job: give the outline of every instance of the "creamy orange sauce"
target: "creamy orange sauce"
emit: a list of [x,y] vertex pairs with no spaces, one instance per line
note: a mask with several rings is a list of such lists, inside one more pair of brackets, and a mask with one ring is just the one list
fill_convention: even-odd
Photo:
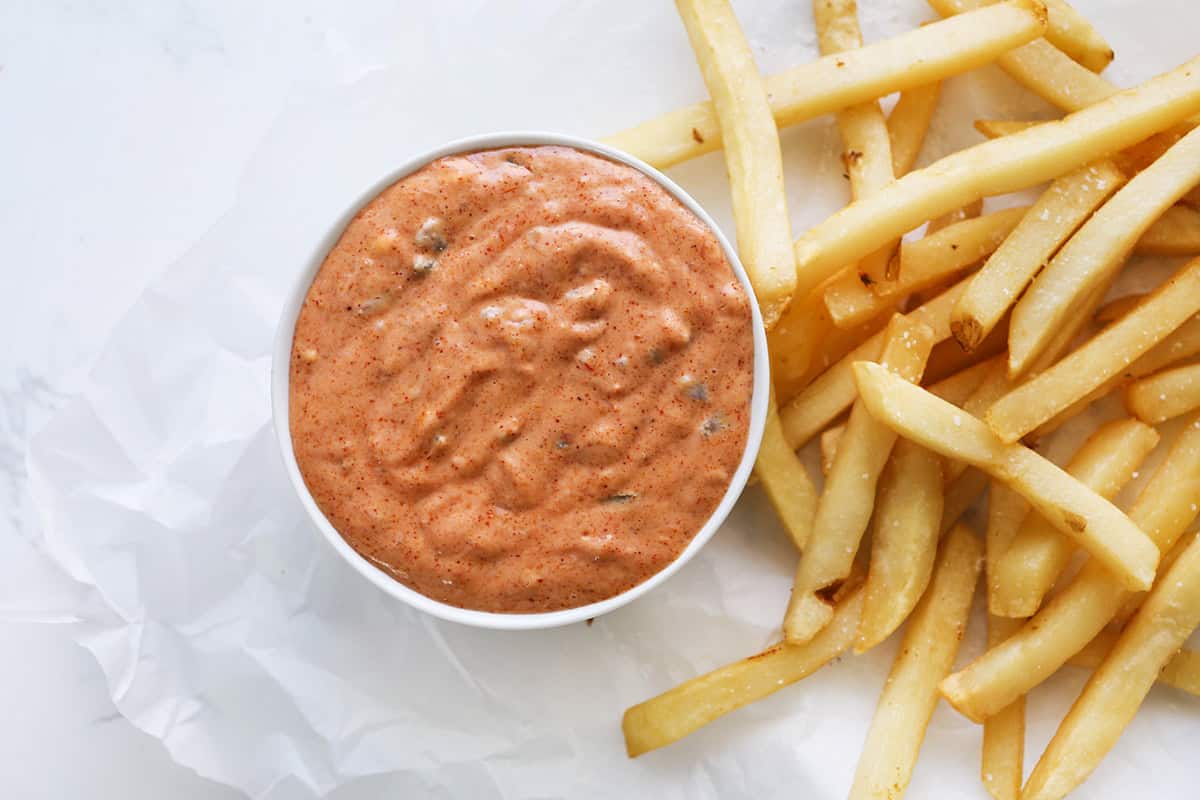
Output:
[[566,147],[522,147],[445,157],[392,185],[359,212],[327,256],[308,293],[295,328],[290,379],[290,428],[299,469],[318,506],[350,545],[399,581],[432,598],[464,608],[503,612],[540,612],[574,607],[614,596],[653,575],[675,559],[717,507],[741,459],[749,429],[753,349],[749,301],[711,231],[654,181],[625,165]]

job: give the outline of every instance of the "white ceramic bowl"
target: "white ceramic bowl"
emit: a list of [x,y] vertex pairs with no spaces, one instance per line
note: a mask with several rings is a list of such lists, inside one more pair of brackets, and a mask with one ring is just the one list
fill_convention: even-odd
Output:
[[399,600],[442,619],[480,627],[506,630],[548,628],[586,620],[619,608],[667,580],[702,548],[724,521],[740,495],[751,472],[764,429],[769,394],[769,365],[764,327],[756,304],[751,303],[754,356],[753,392],[746,447],[736,471],[718,507],[676,559],[652,577],[614,597],[575,608],[543,613],[501,613],[464,609],[434,600],[400,583],[356,552],[342,537],[321,511],[304,483],[295,458],[289,426],[289,369],[295,324],[308,289],[328,253],[357,212],[390,185],[435,160],[448,155],[519,145],[562,145],[598,154],[631,167],[651,177],[703,221],[718,239],[733,270],[749,296],[753,297],[752,288],[735,250],[701,205],[662,173],[639,160],[604,145],[576,137],[540,132],[502,132],[459,139],[407,160],[349,202],[346,211],[332,223],[300,271],[284,305],[274,344],[271,383],[273,423],[288,477],[310,517],[334,550],[370,582]]

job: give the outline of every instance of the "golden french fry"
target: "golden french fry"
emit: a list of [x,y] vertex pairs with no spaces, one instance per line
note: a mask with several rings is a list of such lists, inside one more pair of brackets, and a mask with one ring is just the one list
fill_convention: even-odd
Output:
[[872,526],[870,566],[865,585],[865,599],[855,651],[861,653],[880,643],[899,627],[916,605],[928,584],[933,568],[942,519],[944,502],[941,457],[906,440],[899,440],[895,445],[880,480]]
[[[1158,677],[1159,683],[1200,697],[1200,651],[1185,649],[1179,651],[1167,664]],[[1120,632],[1110,627],[1103,630],[1080,651],[1070,658],[1066,665],[1093,670],[1100,666],[1117,641]]]
[[[788,443],[798,449],[827,426],[852,405],[857,394],[852,369],[853,362],[863,360],[877,360],[882,350],[885,334],[881,331],[865,341],[830,367],[791,399],[781,411],[781,418]],[[935,342],[944,341],[950,337],[949,320],[950,311],[966,284],[961,282],[937,297],[908,313],[907,318],[927,326],[932,330]]]
[[1131,364],[1127,371],[1134,378],[1144,377],[1180,361],[1200,355],[1200,314],[1185,322],[1172,333]]
[[1046,123],[1046,120],[1014,120],[978,119],[973,123],[976,130],[989,138],[994,139],[1020,132]]
[[952,333],[962,347],[968,350],[976,348],[1015,303],[1035,275],[1056,251],[1113,192],[1124,183],[1125,177],[1107,161],[1083,167],[1054,181],[969,283],[951,317]]
[[854,365],[860,400],[874,417],[903,436],[947,457],[961,460],[984,471],[1020,493],[1040,513],[1108,568],[1123,584],[1134,590],[1148,589],[1154,575],[1159,553],[1152,540],[1110,503],[1037,453],[1018,444],[1004,444],[982,421],[898,377],[876,364],[860,361]]
[[945,534],[987,490],[989,482],[986,473],[974,468],[968,468],[946,485],[941,533]]
[[1200,651],[1184,649],[1179,652],[1167,665],[1160,674],[1159,681],[1167,685],[1187,692],[1193,695],[1200,696]]
[[1138,381],[1127,388],[1125,394],[1125,404],[1127,409],[1141,420],[1151,424],[1157,424],[1200,408],[1200,364],[1191,364],[1163,371]]
[[622,724],[628,755],[634,757],[674,742],[728,713],[765,697],[808,676],[850,648],[855,639],[863,598],[861,590],[842,600],[829,625],[811,641],[803,645],[777,644],[763,652],[688,681],[658,696],[627,709]]
[[677,8],[688,34],[715,111],[725,145],[724,152],[729,175],[739,254],[749,277],[767,329],[774,327],[790,302],[796,285],[794,258],[790,249],[790,222],[784,188],[782,159],[778,136],[765,89],[748,43],[727,0],[677,0]]
[[880,294],[906,293],[924,288],[987,257],[996,251],[1029,211],[1029,207],[1010,207],[948,225],[919,239],[903,243],[899,252],[899,280],[878,288]]
[[[874,507],[876,485],[897,436],[889,427],[876,421],[861,404],[855,403],[840,441],[823,490],[818,499],[810,541],[799,562],[783,627],[788,642],[800,643],[811,639],[832,616],[832,609],[820,593],[838,584],[847,576]],[[919,381],[932,344],[932,333],[928,327],[898,314],[888,325],[880,368],[902,381]]]
[[[767,77],[765,84],[776,124],[782,128],[903,90],[923,86],[988,64],[1010,49],[1041,36],[1047,22],[1037,13],[1041,4],[1027,0],[1017,0],[949,19],[846,53],[834,55]],[[661,169],[720,148],[721,133],[713,103],[703,102],[671,111],[608,138],[605,142]]]
[[[1107,395],[1123,384],[1154,373],[1163,368],[1200,354],[1200,315],[1186,322],[1149,351],[1137,359],[1119,375],[1109,379],[1100,386],[1072,404],[1035,430],[1031,437],[1040,437],[1056,429],[1100,398]],[[1137,297],[1138,303],[1143,298]]]
[[[886,313],[894,312],[907,293],[925,287],[922,285],[913,285],[911,289],[903,290],[898,294],[890,294],[886,297],[872,290],[877,280],[865,271],[842,275],[824,290],[824,301],[829,315],[838,328],[848,328],[857,326]],[[943,275],[928,275],[925,285],[930,285],[962,269],[958,268]],[[893,285],[901,282],[897,280],[885,279],[885,283]],[[859,263],[861,269],[869,259]]]
[[966,626],[982,560],[982,546],[977,536],[964,526],[957,526],[948,536],[941,548],[932,580],[912,616],[883,689],[861,754],[849,797],[853,800],[900,797],[906,788],[929,722],[938,701],[937,684],[952,668]]
[[[1023,766],[1025,727],[1025,697],[1020,697],[1007,707],[984,722],[980,777],[989,794],[996,800],[1015,800],[1019,797],[1023,775]],[[1019,628],[1023,621],[988,615],[988,647],[997,646]]]
[[[837,112],[836,120],[843,145],[842,159],[854,199],[874,193],[894,180],[890,137],[885,119],[877,101],[872,99]],[[858,22],[856,0],[813,0],[813,10],[821,55],[828,56],[855,50],[862,46],[862,37]],[[856,271],[875,281],[888,280],[887,267],[896,244],[891,243],[861,260]]]
[[[1005,377],[1003,359],[994,358],[982,363],[988,365],[981,373],[973,389],[958,401],[937,393],[933,393],[945,400],[964,409],[967,413],[977,416],[1007,390],[1008,383]],[[969,467],[963,462],[948,458],[943,471],[948,485],[959,479]]]
[[782,407],[810,382],[833,364],[881,330],[887,324],[887,317],[882,316],[854,328],[840,329],[833,325],[823,301],[823,286],[803,299],[795,299],[774,329],[768,331],[768,346],[772,361],[772,375]]
[[821,434],[819,441],[820,459],[823,476],[827,476],[832,467],[837,447],[845,430],[845,425],[840,425],[828,429]]
[[950,226],[969,219],[977,218],[982,215],[983,202],[982,198],[977,198],[969,203],[956,208],[929,221],[925,231],[926,236],[934,234]]
[[[895,179],[892,172],[890,145],[884,117],[875,100],[840,111],[836,116],[844,148],[842,157],[846,172],[849,178],[853,197],[867,197]],[[824,7],[825,0],[817,0],[817,7]],[[848,0],[837,0],[845,5]]]
[[1200,311],[1200,258],[1185,266],[1130,313],[1098,334],[1081,347],[1013,390],[994,404],[985,416],[989,425],[1005,442],[1014,442],[1108,381],[1168,336]]
[[1051,43],[1077,62],[1093,72],[1102,72],[1114,58],[1114,53],[1111,47],[1090,22],[1064,0],[1045,0],[1049,16],[1049,26],[1045,38]]
[[941,82],[935,82],[902,92],[887,119],[887,127],[891,145],[893,172],[895,176],[903,175],[912,169],[920,153],[941,93]]
[[999,482],[993,481],[989,488],[987,525],[985,534],[987,595],[987,600],[990,608],[997,589],[995,574],[997,564],[1006,552],[1018,533],[1022,522],[1030,512],[1030,506],[1019,493]]
[[798,550],[803,550],[809,538],[816,505],[816,490],[803,464],[795,452],[785,441],[772,390],[768,408],[768,413],[762,441],[756,460],[755,471],[778,516]]
[[1189,206],[1177,204],[1164,212],[1139,239],[1135,249],[1139,253],[1168,256],[1186,256],[1200,254],[1200,210]]
[[1000,363],[999,356],[995,358],[973,364],[927,387],[930,392],[954,405],[961,406],[977,389],[988,375],[998,368]]
[[921,239],[901,244],[898,257],[899,271],[896,279],[877,283],[861,274],[843,274],[825,288],[825,304],[830,316],[838,327],[855,326],[893,309],[904,296],[929,287],[954,276],[978,262],[998,247],[1018,223],[1026,208],[1009,208],[980,217],[966,219]]
[[[1109,627],[1119,629],[1123,629],[1130,619],[1139,609],[1148,595],[1144,591],[1131,595],[1118,611]],[[1168,551],[1163,554],[1160,563],[1159,575],[1165,574],[1186,550],[1197,535],[1196,531],[1181,536]]]
[[938,381],[970,367],[983,363],[993,363],[998,356],[1006,363],[1007,327],[1006,317],[993,330],[974,350],[966,351],[955,341],[951,339],[938,344],[932,353],[926,371],[926,381]]
[[[995,615],[1024,618],[1034,615],[1056,579],[1066,567],[1074,550],[1074,544],[1063,536],[1044,518],[1034,512],[1023,519],[1019,530],[1009,546],[989,573],[989,610]],[[1132,477],[1143,461],[1159,442],[1159,434],[1152,428],[1131,418],[1109,422],[1096,431],[1075,454],[1067,466],[1067,472],[1101,496],[1111,500]]]
[[1010,325],[1009,348],[1009,371],[1015,376],[1025,372],[1067,318],[1078,312],[1081,300],[1113,277],[1143,233],[1190,188],[1200,182],[1200,129],[1196,129],[1181,140],[1158,161],[1134,177],[1084,223],[1041,272],[1014,307]]
[[771,375],[782,406],[810,381],[815,358],[826,345],[829,336],[836,331],[824,306],[823,297],[815,293],[805,298],[794,298],[774,328],[767,332],[768,348],[771,359]]
[[[1001,397],[1011,389],[1011,382],[1008,380],[1003,362],[991,362],[996,365],[986,374],[973,392],[960,404],[964,411],[974,417],[980,417]],[[946,475],[952,479],[956,478],[967,468],[967,464],[961,461],[951,460],[947,463]]]
[[1083,783],[1113,746],[1138,709],[1162,670],[1200,623],[1200,539],[1196,539],[1162,576],[1104,661],[1097,669],[1059,727],[1030,776],[1021,796],[1027,800],[1058,800]]
[[1119,319],[1132,310],[1146,297],[1146,293],[1134,293],[1115,298],[1098,309],[1094,317],[1095,322],[1106,325]]
[[[980,723],[1044,681],[1101,631],[1133,595],[1102,565],[1092,558],[1064,590],[1054,596],[1022,629],[943,681],[940,691],[959,712]],[[1151,537],[1159,551],[1168,552],[1199,513],[1196,498],[1200,496],[1200,418],[1196,418],[1180,434],[1169,453],[1130,510],[1130,519]]]
[[[1112,163],[1125,175],[1132,175],[1148,167],[1194,127],[1193,122],[1178,125],[1149,137],[1111,156]],[[1150,254],[1189,255],[1195,252],[1192,248],[1196,241],[1196,233],[1190,217],[1184,216],[1170,224],[1159,225],[1157,221],[1138,243],[1136,250]],[[1003,120],[977,120],[974,125],[979,132],[990,138],[997,138],[1042,124],[1041,120],[1027,121]],[[1194,187],[1185,194],[1181,202],[1187,205],[1182,210],[1200,210],[1200,187]]]
[[[1118,91],[1115,86],[1078,63],[1049,41],[1042,39],[1013,49],[997,59],[997,64],[1016,80],[1052,104],[1064,110],[1075,111],[1102,101]],[[985,6],[991,0],[928,0],[929,4],[944,17],[971,11]],[[1066,38],[1060,32],[1052,34],[1055,13],[1051,7],[1047,39],[1053,34],[1062,41]]]
[[1019,190],[1059,176],[1174,125],[1200,109],[1200,57],[1169,72],[1070,115],[1052,125],[1040,126],[960,151],[896,180],[877,194],[854,202],[802,235],[796,242],[798,292],[808,292],[848,263],[852,263],[925,221],[981,197]]

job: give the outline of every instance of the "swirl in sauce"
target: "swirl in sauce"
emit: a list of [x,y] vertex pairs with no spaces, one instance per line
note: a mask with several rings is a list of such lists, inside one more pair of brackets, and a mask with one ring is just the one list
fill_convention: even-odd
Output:
[[742,456],[748,430],[753,354],[749,301],[711,231],[652,179],[627,166],[564,146],[509,148],[441,158],[387,188],[358,214],[326,257],[303,303],[294,334],[290,380],[290,427],[298,466],[317,504],[348,544],[396,579],[433,599],[466,608],[502,612],[541,612],[575,607],[614,596],[646,579],[674,560],[717,507]]

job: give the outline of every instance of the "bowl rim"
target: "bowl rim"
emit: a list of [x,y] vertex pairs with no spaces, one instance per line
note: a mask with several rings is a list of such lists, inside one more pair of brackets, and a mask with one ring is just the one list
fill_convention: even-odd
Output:
[[[765,428],[770,387],[769,362],[765,330],[749,279],[733,245],[701,205],[666,175],[635,157],[598,142],[580,137],[543,131],[514,130],[480,134],[459,138],[411,156],[359,193],[316,242],[305,265],[298,272],[284,302],[273,342],[270,380],[272,421],[279,449],[289,480],[308,516],[334,550],[363,577],[384,592],[414,608],[441,619],[476,627],[501,630],[545,629],[587,620],[620,608],[665,582],[689,561],[716,533],[738,500],[752,470]],[[493,612],[462,608],[438,601],[406,586],[354,550],[321,511],[304,482],[293,449],[289,421],[289,385],[291,354],[295,325],[307,291],[330,250],[359,211],[386,188],[438,158],[511,146],[564,146],[592,153],[631,167],[655,181],[693,213],[715,235],[730,266],[751,300],[753,351],[753,386],[746,444],[736,470],[718,506],[675,559],[650,577],[617,595],[586,605],[549,612]]]

